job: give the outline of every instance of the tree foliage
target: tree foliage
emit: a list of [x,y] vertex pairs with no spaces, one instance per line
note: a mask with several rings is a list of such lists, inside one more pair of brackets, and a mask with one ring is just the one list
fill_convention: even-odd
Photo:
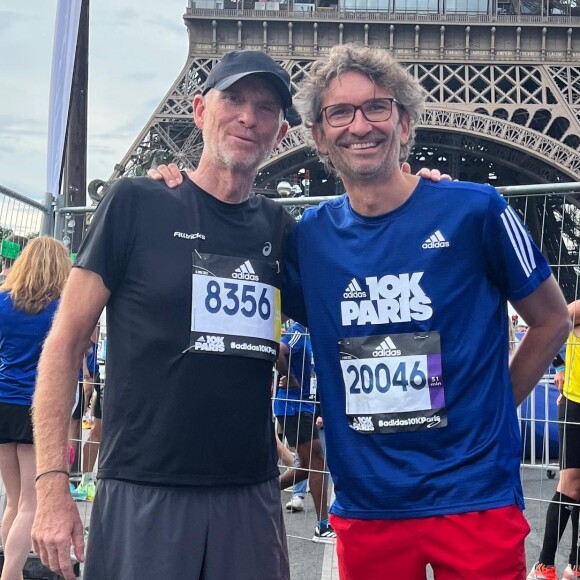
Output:
[[13,230],[9,228],[5,228],[1,226],[0,227],[0,242],[7,237],[13,233]]

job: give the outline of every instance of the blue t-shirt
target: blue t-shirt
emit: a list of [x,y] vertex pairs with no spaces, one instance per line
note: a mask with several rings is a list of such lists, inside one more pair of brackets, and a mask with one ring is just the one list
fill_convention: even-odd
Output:
[[[524,503],[519,474],[521,443],[508,366],[508,320],[506,300],[516,301],[529,295],[552,273],[515,212],[492,187],[460,182],[433,183],[421,180],[407,202],[384,216],[365,217],[353,212],[346,195],[306,211],[288,242],[283,311],[292,318],[308,322],[314,351],[322,416],[325,420],[328,462],[335,486],[336,500],[330,512],[346,518],[377,519],[414,518],[483,510]],[[301,305],[301,287],[306,308]]]
[[[97,357],[97,343],[91,342],[89,348],[87,349],[86,358],[87,368],[91,377],[94,378],[96,373],[99,369],[98,370]],[[79,381],[84,381],[84,370],[82,365],[79,372]]]
[[315,413],[315,393],[310,393],[310,379],[314,370],[311,341],[304,326],[298,323],[293,323],[288,329],[286,333],[282,335],[281,342],[287,345],[289,350],[289,370],[301,386],[301,389],[291,388],[277,389],[273,410],[275,416],[291,416],[303,412]]
[[38,363],[45,338],[50,328],[59,300],[55,300],[39,313],[33,315],[15,309],[10,294],[6,292],[0,292],[0,402],[5,403],[23,405],[31,405],[35,386]]

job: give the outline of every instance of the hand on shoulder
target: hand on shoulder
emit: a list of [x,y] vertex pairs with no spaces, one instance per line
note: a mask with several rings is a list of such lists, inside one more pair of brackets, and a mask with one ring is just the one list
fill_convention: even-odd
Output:
[[[451,180],[451,176],[447,174],[443,174],[437,169],[422,168],[415,174],[422,178],[435,182]],[[411,168],[409,163],[406,162],[402,164],[401,169],[404,174],[410,174]]]
[[178,167],[175,163],[171,163],[168,165],[161,164],[154,169],[149,169],[147,172],[147,176],[152,179],[158,181],[163,180],[169,188],[175,188],[183,183],[183,177]]

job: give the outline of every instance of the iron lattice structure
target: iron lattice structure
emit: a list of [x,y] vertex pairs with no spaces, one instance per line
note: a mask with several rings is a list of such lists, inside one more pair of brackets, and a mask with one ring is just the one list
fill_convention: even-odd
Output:
[[[184,17],[190,40],[187,61],[181,73],[111,177],[142,175],[151,166],[173,160],[184,168],[197,166],[203,144],[200,132],[193,123],[191,102],[224,52],[238,48],[266,50],[289,72],[295,88],[313,60],[324,56],[333,45],[348,42],[379,46],[396,56],[422,84],[427,93],[427,107],[417,131],[416,144],[410,159],[412,167],[434,166],[460,179],[503,185],[580,181],[580,17],[571,14],[550,17],[543,9],[540,15],[502,15],[496,7],[484,14],[413,13],[348,11],[337,6],[319,7],[314,3],[310,12],[283,11],[283,4],[274,2],[275,11],[197,7],[191,2]],[[540,241],[552,264],[570,264],[560,274],[564,287],[575,288],[580,205],[573,195],[536,203],[533,197],[527,198],[525,209],[513,200],[536,239]],[[341,184],[324,171],[315,154],[307,148],[297,116],[289,115],[291,129],[257,176],[256,190],[275,195],[278,181],[309,175],[309,190],[314,196],[342,193]],[[205,0],[205,4],[217,5],[220,0]]]

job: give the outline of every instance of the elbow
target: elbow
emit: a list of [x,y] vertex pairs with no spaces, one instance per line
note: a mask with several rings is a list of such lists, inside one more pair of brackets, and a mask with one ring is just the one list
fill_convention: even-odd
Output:
[[574,325],[570,319],[568,319],[566,320],[565,329],[564,340],[567,340],[569,335],[572,331],[574,327]]
[[569,335],[572,330],[573,326],[569,316],[560,317],[559,323],[557,327],[557,334],[558,342],[560,345],[567,341]]

